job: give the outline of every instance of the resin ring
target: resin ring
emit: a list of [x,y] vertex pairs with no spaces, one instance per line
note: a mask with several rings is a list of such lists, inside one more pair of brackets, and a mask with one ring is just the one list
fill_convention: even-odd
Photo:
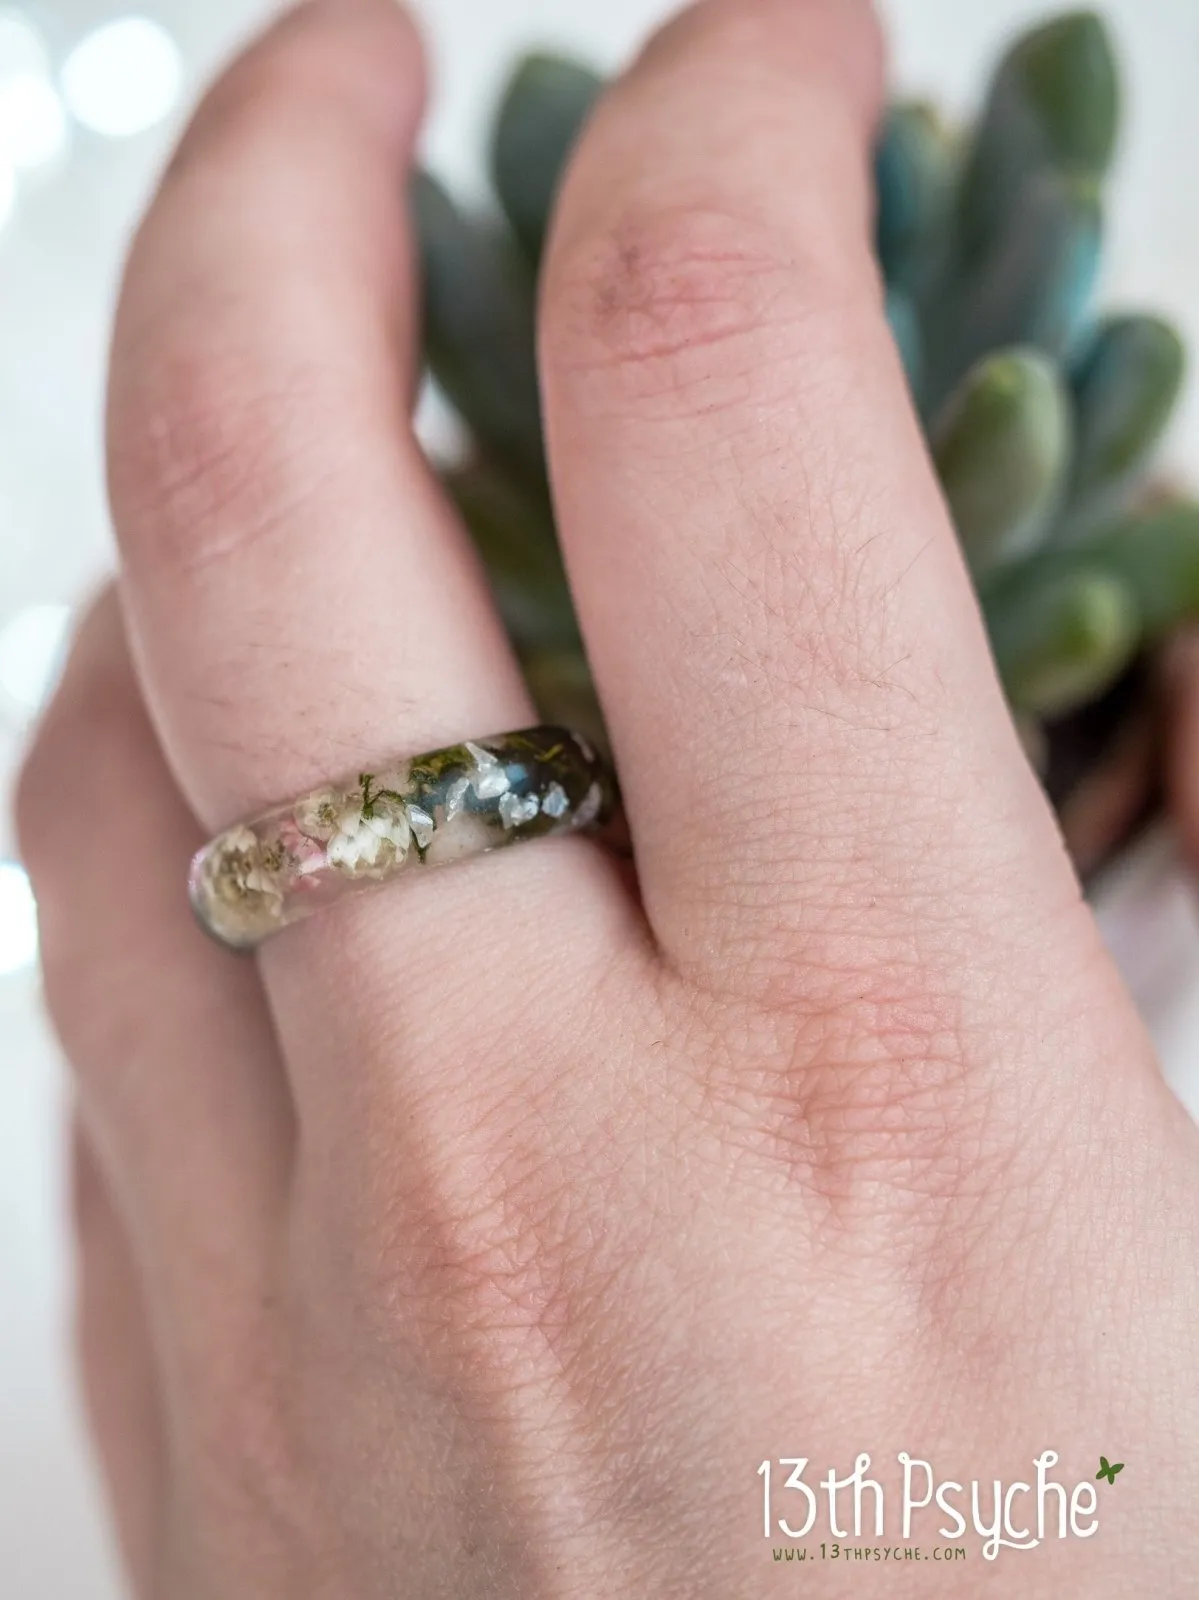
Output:
[[461,743],[423,756],[393,760],[377,769],[322,788],[225,831],[196,855],[190,869],[190,901],[203,927],[224,945],[249,950],[273,933],[357,890],[383,883],[408,870],[447,863],[527,839],[592,828],[607,822],[614,804],[614,786],[595,749],[579,734],[560,728],[542,727]]

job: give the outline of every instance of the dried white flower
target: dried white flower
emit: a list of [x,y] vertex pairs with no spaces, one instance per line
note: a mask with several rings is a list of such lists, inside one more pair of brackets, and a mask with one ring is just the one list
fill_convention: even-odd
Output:
[[277,878],[262,865],[262,840],[249,826],[241,825],[227,831],[211,861],[210,873],[218,895],[226,900],[256,902],[264,915],[275,916],[282,904],[283,893]]
[[345,795],[331,789],[322,789],[306,796],[296,806],[294,812],[295,821],[301,832],[307,836],[324,841],[330,840],[338,830],[340,818],[345,804]]
[[337,829],[327,846],[327,859],[331,865],[338,865],[351,874],[386,865],[392,853],[397,861],[402,861],[407,854],[411,831],[405,812],[384,813],[378,812],[367,818],[360,809],[343,811],[337,820]]

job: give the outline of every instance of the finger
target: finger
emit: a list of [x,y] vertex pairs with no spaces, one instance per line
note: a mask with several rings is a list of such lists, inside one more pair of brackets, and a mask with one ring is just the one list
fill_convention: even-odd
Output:
[[253,1323],[276,1268],[292,1156],[292,1110],[254,967],[229,961],[198,935],[176,886],[197,840],[197,827],[172,785],[138,696],[115,597],[110,590],[89,613],[21,780],[17,804],[22,846],[38,901],[47,1003],[74,1072],[88,1135],[137,1257],[156,1345],[162,1351],[171,1406],[222,1347],[245,1344],[229,1336]]
[[76,1328],[84,1395],[92,1435],[102,1467],[117,1537],[134,1594],[151,1595],[157,1562],[165,1462],[156,1365],[137,1271],[122,1222],[110,1197],[83,1128],[76,1122],[73,1139],[73,1194],[77,1244]]
[[135,245],[117,324],[110,401],[110,478],[140,664],[171,760],[206,824],[219,823],[413,743],[418,749],[527,721],[530,708],[466,540],[436,492],[409,425],[411,376],[415,366],[413,268],[402,194],[423,97],[419,51],[410,22],[392,0],[309,4],[285,17],[216,87],[186,138]]
[[210,827],[414,742],[418,748],[527,721],[529,708],[477,570],[433,487],[409,425],[415,297],[403,202],[404,178],[422,104],[421,62],[411,25],[392,0],[309,4],[290,14],[235,66],[203,105],[141,230],[129,267],[116,330],[110,398],[110,480],[139,664],[170,759],[201,817]]
[[[312,4],[290,15],[234,68],[202,110],[136,244],[118,322],[111,395],[111,484],[140,672],[170,759],[195,810],[210,828],[400,752],[413,753],[529,723],[533,712],[467,538],[432,482],[410,427],[408,375],[415,364],[412,256],[402,195],[423,90],[412,26],[391,0]],[[378,904],[348,903],[282,935],[262,962],[299,1099],[317,1137],[336,1132],[368,1088],[362,1075],[330,1074],[329,1061],[352,1058],[344,996],[374,977],[390,986],[389,1019],[442,1007],[468,934],[475,966],[501,978],[588,945],[584,906],[598,903],[599,854],[578,840],[524,853],[518,869],[495,856],[393,890]],[[418,966],[396,973],[398,951],[412,951],[412,927],[422,928]],[[510,886],[521,935],[515,940],[502,886]]]
[[1017,752],[975,605],[887,329],[869,239],[869,153],[879,98],[879,51],[868,5],[849,0],[706,0],[662,33],[594,117],[567,179],[551,244],[542,320],[542,362],[553,482],[573,586],[619,760],[648,914],[673,961],[708,984],[775,995],[809,994],[815,967],[859,983],[864,962],[973,938],[987,951],[1019,947],[1031,923],[1056,915],[1081,928],[1078,893],[1044,803]]

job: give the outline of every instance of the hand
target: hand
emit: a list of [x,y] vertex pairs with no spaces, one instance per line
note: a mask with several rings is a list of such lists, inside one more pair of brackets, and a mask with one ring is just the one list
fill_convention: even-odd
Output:
[[[1196,1562],[1199,1136],[1165,1088],[1016,742],[883,317],[869,246],[868,151],[880,97],[880,46],[859,0],[708,0],[660,34],[594,118],[564,187],[544,289],[541,340],[548,437],[570,575],[620,765],[639,880],[582,837],[481,858],[328,910],[241,962],[203,941],[185,905],[187,855],[218,826],[373,759],[528,723],[533,712],[467,543],[423,462],[409,426],[416,346],[412,251],[401,197],[423,100],[418,49],[408,20],[386,0],[325,0],[292,14],[231,70],[188,133],[135,246],[115,336],[110,484],[122,555],[121,588],[90,615],[21,785],[20,830],[42,910],[48,1000],[78,1076],[82,1350],[94,1422],[137,1594],[178,1600],[762,1597],[782,1583],[763,1535],[760,1462],[775,1461],[774,1516],[803,1520],[777,1459],[809,1457],[811,1482],[867,1452],[887,1491],[887,1534],[848,1542],[897,1547],[898,1451],[931,1461],[940,1479],[1028,1481],[1035,1456],[1058,1452],[1054,1479],[1094,1483],[1099,1529],[985,1562],[972,1532],[965,1565],[857,1564],[855,1594],[1048,1597],[1189,1594]],[[826,1561],[803,1593],[844,1594],[842,1562]],[[912,1543],[940,1547],[935,1506]],[[1126,1470],[1095,1484],[1100,1454]]]

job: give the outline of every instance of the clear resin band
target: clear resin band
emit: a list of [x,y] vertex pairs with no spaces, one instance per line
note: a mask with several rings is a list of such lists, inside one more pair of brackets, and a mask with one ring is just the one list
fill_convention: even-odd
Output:
[[541,727],[462,743],[419,757],[399,759],[339,783],[331,784],[223,832],[195,856],[190,873],[190,900],[203,927],[221,942],[236,949],[250,949],[275,932],[355,891],[390,880],[405,871],[446,863],[522,840],[594,827],[607,820],[613,801],[612,786],[600,759],[587,740],[567,729]]

